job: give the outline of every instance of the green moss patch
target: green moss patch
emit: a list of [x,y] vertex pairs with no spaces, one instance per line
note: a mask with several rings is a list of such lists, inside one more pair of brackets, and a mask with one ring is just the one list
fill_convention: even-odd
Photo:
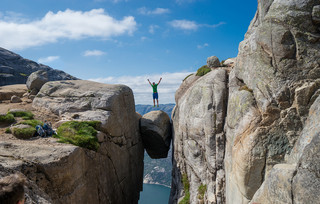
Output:
[[201,184],[198,189],[198,200],[199,198],[202,202],[204,198],[204,195],[207,189],[207,185],[205,185]]
[[12,130],[12,134],[16,137],[20,139],[28,139],[32,137],[33,137],[36,132],[36,129],[34,127],[24,128],[14,128],[13,126]]
[[100,126],[101,123],[98,121],[71,121],[64,123],[58,128],[56,138],[59,138],[59,142],[63,143],[67,143],[71,144],[85,148],[96,151],[98,150],[99,146],[98,140],[96,136],[97,134],[97,130]]
[[43,126],[43,122],[38,120],[26,120],[19,122],[19,124],[23,124],[32,126],[33,127],[37,127],[35,126],[39,125]]
[[15,117],[23,117],[21,118],[25,120],[29,120],[33,119],[34,115],[32,112],[28,111],[19,111],[11,112],[9,111],[8,113],[13,115]]
[[16,121],[13,114],[7,113],[9,114],[4,115],[0,115],[0,123],[6,124],[10,124],[15,122]]
[[10,134],[12,133],[10,128],[6,128],[5,133]]
[[205,65],[201,67],[197,70],[196,76],[203,76],[211,71],[211,69],[206,65]]
[[184,82],[187,78],[188,78],[193,75],[193,74],[194,73],[190,74],[183,79]]
[[190,202],[190,184],[188,179],[187,174],[183,174],[182,177],[182,182],[184,187],[185,195],[183,199],[178,203],[180,204],[189,204]]

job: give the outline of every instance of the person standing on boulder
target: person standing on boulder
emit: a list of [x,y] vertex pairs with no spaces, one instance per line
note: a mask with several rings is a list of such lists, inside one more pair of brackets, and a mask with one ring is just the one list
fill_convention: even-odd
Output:
[[150,85],[152,86],[153,90],[153,98],[154,108],[155,106],[155,98],[157,102],[157,107],[159,107],[158,96],[157,87],[161,81],[162,79],[161,77],[159,81],[157,84],[155,82],[151,83],[149,79],[147,79]]

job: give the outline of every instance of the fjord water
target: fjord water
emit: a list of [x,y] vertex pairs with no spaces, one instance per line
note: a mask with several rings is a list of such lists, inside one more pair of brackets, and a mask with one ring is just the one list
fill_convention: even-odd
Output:
[[143,184],[143,190],[140,194],[140,197],[139,204],[167,204],[169,200],[170,192],[171,189],[167,187],[161,185],[151,184]]

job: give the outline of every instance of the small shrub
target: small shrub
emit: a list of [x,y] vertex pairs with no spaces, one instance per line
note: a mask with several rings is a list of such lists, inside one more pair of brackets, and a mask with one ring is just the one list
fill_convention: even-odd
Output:
[[244,85],[240,87],[239,90],[239,91],[243,90],[248,91],[252,93],[253,93],[253,90],[247,87],[249,86],[246,85]]
[[10,124],[15,122],[16,121],[13,114],[8,113],[5,115],[0,115],[0,123]]
[[59,138],[59,142],[72,144],[92,150],[97,151],[99,147],[99,145],[98,140],[96,136],[97,134],[97,130],[101,123],[98,121],[70,121],[65,123],[64,123],[58,128],[56,138]]
[[201,67],[197,70],[196,76],[203,76],[212,70],[206,65],[205,65]]
[[12,131],[13,135],[17,137],[17,138],[24,139],[28,139],[32,137],[33,137],[36,132],[36,129],[34,127],[30,127],[28,128],[13,128]]
[[207,189],[207,185],[205,185],[201,184],[198,189],[198,199],[203,200],[204,199],[204,195]]
[[190,184],[188,179],[187,174],[183,174],[182,177],[182,182],[184,187],[185,195],[183,199],[178,203],[181,204],[189,204],[190,202],[190,193],[189,188],[190,190]]
[[34,115],[32,112],[28,111],[24,111],[10,112],[11,111],[7,112],[11,114],[15,117],[23,117],[21,118],[25,120],[29,120],[33,119]]
[[184,82],[187,78],[188,78],[193,75],[193,74],[194,73],[190,74],[183,79]]
[[6,128],[5,133],[10,134],[12,133],[10,128]]
[[35,126],[39,125],[43,126],[43,122],[38,120],[26,120],[19,122],[19,124],[23,124],[32,126],[33,127],[37,127]]

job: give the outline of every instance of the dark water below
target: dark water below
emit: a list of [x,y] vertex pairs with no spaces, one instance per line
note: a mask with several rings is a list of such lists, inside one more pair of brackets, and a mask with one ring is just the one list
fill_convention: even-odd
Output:
[[167,204],[169,200],[170,192],[171,189],[167,187],[161,185],[149,184],[143,184],[143,190],[140,194],[140,197],[139,204]]

